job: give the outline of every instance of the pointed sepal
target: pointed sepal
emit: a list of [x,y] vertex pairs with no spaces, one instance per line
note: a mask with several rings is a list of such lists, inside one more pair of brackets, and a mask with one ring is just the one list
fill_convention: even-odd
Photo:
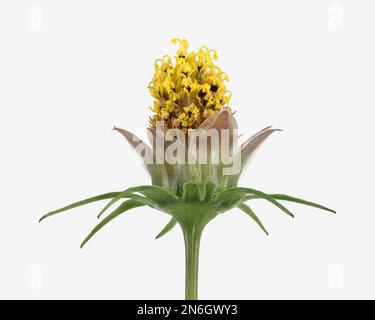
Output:
[[144,204],[139,202],[135,200],[128,200],[124,202],[116,209],[109,215],[98,224],[89,234],[84,240],[81,245],[82,249],[88,241],[100,230],[111,221],[125,212],[135,208],[144,206]]
[[158,239],[162,237],[169,232],[176,226],[177,222],[173,217],[172,217],[170,221],[168,223],[162,230],[155,238],[156,239]]
[[265,232],[267,236],[269,235],[268,231],[266,229],[263,224],[252,209],[247,205],[243,203],[242,204],[238,204],[237,207],[245,213],[252,219],[256,222],[259,227]]

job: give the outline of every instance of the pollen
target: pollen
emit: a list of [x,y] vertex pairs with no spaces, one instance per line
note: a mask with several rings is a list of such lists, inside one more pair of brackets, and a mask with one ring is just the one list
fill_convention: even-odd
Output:
[[158,121],[164,121],[167,128],[176,128],[185,130],[197,128],[205,120],[219,111],[230,102],[231,92],[227,90],[225,82],[229,80],[227,74],[214,64],[218,57],[217,52],[204,46],[199,49],[197,53],[188,51],[189,45],[186,39],[172,39],[172,43],[179,45],[176,55],[172,58],[166,55],[161,59],[155,60],[155,73],[148,87],[151,94],[154,99],[153,107],[148,108],[154,113],[150,118],[150,126],[155,128]]

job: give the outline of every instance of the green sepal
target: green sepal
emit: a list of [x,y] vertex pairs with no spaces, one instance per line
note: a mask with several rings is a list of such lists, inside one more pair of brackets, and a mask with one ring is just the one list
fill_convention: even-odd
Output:
[[140,186],[127,189],[125,191],[121,192],[112,199],[101,211],[98,216],[99,219],[110,207],[123,198],[129,197],[131,194],[138,193],[142,194],[149,199],[159,206],[162,206],[166,204],[171,203],[177,202],[178,198],[175,195],[165,188],[157,186],[153,186],[147,185],[149,186]]
[[209,180],[206,184],[205,192],[205,196],[204,201],[206,203],[210,203],[213,199],[215,195],[217,188],[214,182],[210,181]]
[[197,202],[208,203],[212,200],[216,190],[217,189],[215,183],[211,181],[203,182],[199,182],[191,181],[186,183],[185,183],[183,187],[183,193],[182,200],[186,202]]
[[200,202],[201,200],[201,191],[197,183],[195,182],[188,182],[183,185],[183,196],[182,198],[184,202]]
[[147,197],[136,194],[130,194],[126,197],[129,199],[132,199],[144,204],[146,206],[148,206],[152,208],[157,209],[158,208],[158,204],[152,200]]
[[111,221],[123,213],[130,210],[135,208],[144,206],[144,204],[135,200],[131,199],[124,202],[110,214],[99,223],[89,234],[84,240],[81,245],[81,249],[100,229],[101,229]]
[[253,219],[264,232],[268,235],[270,234],[268,232],[260,220],[252,209],[247,205],[243,203],[242,204],[238,204],[237,207],[244,212]]
[[168,223],[162,230],[155,238],[156,239],[158,239],[162,237],[170,231],[176,226],[177,222],[173,217],[172,217],[170,221]]
[[[290,196],[283,194],[267,194],[271,197],[277,200],[292,202],[309,206],[317,208],[322,210],[331,212],[336,214],[336,211],[322,205],[312,202],[298,198]],[[244,198],[243,201],[246,201],[254,199],[258,199],[261,198],[255,195],[251,195]]]
[[111,193],[107,193],[92,197],[76,202],[62,208],[52,211],[51,211],[40,218],[39,222],[47,218],[57,214],[71,209],[98,201],[107,200],[105,199],[110,199],[118,195],[121,192],[109,192]]
[[240,202],[242,202],[245,197],[249,195],[255,195],[273,204],[291,217],[295,217],[288,209],[273,198],[265,193],[254,189],[248,188],[237,187],[233,188],[226,189],[219,193],[216,198],[215,201],[218,207],[223,209],[227,208],[229,209],[235,206]]

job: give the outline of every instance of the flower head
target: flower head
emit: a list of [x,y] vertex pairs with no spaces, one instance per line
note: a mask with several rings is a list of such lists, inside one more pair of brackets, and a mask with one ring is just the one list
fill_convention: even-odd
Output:
[[150,117],[150,126],[155,129],[157,121],[165,121],[167,128],[177,128],[186,130],[193,128],[198,128],[204,121],[218,112],[229,103],[231,96],[231,92],[227,90],[225,82],[229,80],[227,74],[214,64],[218,57],[217,52],[204,46],[199,49],[197,53],[188,51],[189,45],[186,39],[173,39],[172,42],[179,45],[176,56],[172,58],[167,55],[155,61],[155,73],[152,80],[149,85],[149,90],[154,99],[154,105],[150,108],[154,115]]
[[[98,231],[118,216],[132,209],[145,206],[158,210],[171,216],[171,220],[159,234],[157,239],[170,231],[175,225],[179,224],[184,234],[186,258],[186,299],[197,299],[199,244],[202,233],[206,225],[217,216],[234,208],[238,208],[250,217],[264,232],[268,233],[261,221],[246,202],[255,199],[263,199],[276,206],[289,216],[294,216],[280,201],[294,202],[332,212],[334,211],[319,204],[282,194],[268,194],[252,188],[237,187],[239,178],[252,155],[265,140],[274,132],[280,130],[267,127],[254,135],[237,148],[236,142],[238,137],[237,124],[230,108],[226,106],[230,100],[230,94],[224,83],[229,79],[213,61],[218,59],[216,51],[203,47],[196,53],[188,53],[188,42],[184,39],[174,39],[173,43],[179,43],[179,48],[174,60],[168,56],[155,62],[155,74],[149,86],[150,91],[155,100],[152,110],[155,114],[150,119],[151,126],[148,130],[151,146],[149,146],[130,132],[119,128],[114,129],[122,134],[134,149],[142,156],[145,166],[151,177],[151,185],[129,188],[123,191],[110,192],[86,199],[48,213],[41,220],[65,211],[93,202],[112,199],[100,212],[99,217],[118,202],[123,202],[102,220],[83,241],[82,246],[86,244]],[[195,163],[174,161],[174,153],[186,161],[186,155],[194,154],[194,158],[200,161]],[[207,162],[201,162],[201,156],[206,153],[200,150],[207,151]],[[150,155],[151,162],[147,161],[142,153]],[[171,155],[171,162],[164,161],[167,154]],[[228,167],[238,169],[226,174]],[[158,132],[160,125],[164,128],[163,133]],[[212,133],[218,133],[218,139],[214,139]],[[191,138],[191,133],[196,131],[200,132]],[[220,135],[223,131],[227,136]]]

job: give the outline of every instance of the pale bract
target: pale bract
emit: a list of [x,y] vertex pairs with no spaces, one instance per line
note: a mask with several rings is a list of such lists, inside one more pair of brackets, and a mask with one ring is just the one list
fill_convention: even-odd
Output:
[[189,181],[200,182],[212,181],[220,188],[236,187],[239,179],[251,157],[264,141],[274,132],[280,130],[267,127],[259,131],[241,145],[239,145],[239,130],[235,119],[230,108],[225,108],[204,121],[197,129],[191,129],[186,132],[179,129],[166,129],[164,122],[158,122],[156,128],[148,128],[149,145],[128,130],[117,128],[113,128],[122,134],[140,157],[154,185],[162,186],[177,194],[182,194],[184,184]]

